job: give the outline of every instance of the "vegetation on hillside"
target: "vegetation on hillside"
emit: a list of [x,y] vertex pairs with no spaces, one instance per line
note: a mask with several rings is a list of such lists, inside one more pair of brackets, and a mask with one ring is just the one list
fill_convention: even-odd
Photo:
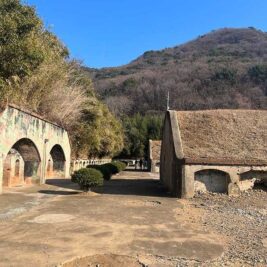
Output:
[[66,128],[69,132],[72,141],[73,155],[77,157],[98,157],[111,156],[119,152],[123,146],[123,133],[121,124],[109,111],[106,105],[100,102],[95,95],[91,79],[83,71],[80,64],[68,58],[69,53],[67,48],[60,42],[56,36],[45,28],[33,7],[22,4],[20,0],[0,0],[0,100],[2,105],[12,102],[36,112]]
[[97,91],[115,114],[123,114],[132,115],[138,112],[142,114],[162,112],[166,110],[166,100],[167,92],[170,92],[170,108],[180,110],[190,110],[224,108],[234,108],[267,109],[267,33],[252,28],[242,29],[232,29],[226,28],[211,32],[183,45],[158,51],[149,51],[128,65],[116,68],[107,68],[98,70],[92,69],[86,69],[94,81]]

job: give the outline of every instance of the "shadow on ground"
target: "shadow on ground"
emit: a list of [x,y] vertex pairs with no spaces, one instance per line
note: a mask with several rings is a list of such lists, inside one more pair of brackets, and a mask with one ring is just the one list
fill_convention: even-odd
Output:
[[81,192],[75,191],[71,191],[55,190],[40,190],[39,193],[53,195],[73,195],[78,194]]
[[95,193],[114,195],[131,195],[144,196],[167,197],[171,197],[171,195],[167,193],[165,188],[162,185],[159,180],[151,179],[115,179],[113,180],[107,181],[105,182],[103,187],[94,188],[92,191],[97,192]]
[[38,192],[40,193],[52,195],[73,195],[81,193],[81,192],[78,185],[74,183],[69,179],[64,179],[60,178],[62,179],[49,179],[46,181],[46,185],[52,186],[52,188],[39,190]]
[[[105,195],[135,195],[140,196],[167,197],[171,197],[171,196],[162,185],[159,180],[151,179],[147,179],[137,178],[133,179],[121,178],[116,178],[109,181],[105,181],[103,187],[97,187],[92,189],[93,192]],[[50,189],[40,190],[39,193],[54,195],[73,195],[81,193],[81,192],[77,184],[73,183],[70,179],[50,179],[45,183],[60,189]]]

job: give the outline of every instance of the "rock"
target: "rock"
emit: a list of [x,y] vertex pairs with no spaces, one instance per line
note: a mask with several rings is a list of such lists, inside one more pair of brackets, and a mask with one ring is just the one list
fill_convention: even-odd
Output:
[[228,195],[232,197],[237,197],[239,196],[241,191],[240,190],[239,186],[237,184],[231,183],[228,185]]

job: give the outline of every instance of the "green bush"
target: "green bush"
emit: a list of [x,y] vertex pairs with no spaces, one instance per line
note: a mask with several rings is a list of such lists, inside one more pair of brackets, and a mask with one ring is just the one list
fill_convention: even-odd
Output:
[[110,163],[112,164],[112,165],[116,167],[117,171],[120,172],[124,170],[125,170],[127,165],[124,163],[120,161],[115,161]]
[[79,184],[80,188],[85,191],[89,191],[91,187],[93,187],[103,185],[103,175],[99,170],[92,168],[83,168],[73,173],[71,178],[72,182]]
[[106,180],[110,180],[111,177],[113,173],[112,172],[110,167],[105,164],[101,165],[90,165],[86,168],[92,168],[97,170],[101,172],[103,176],[104,179]]
[[104,164],[106,167],[107,168],[108,168],[113,175],[119,173],[120,171],[120,170],[117,164],[115,163],[117,162],[112,162]]
[[126,169],[127,165],[127,163],[119,161],[119,163],[121,166],[121,171],[124,171]]
[[115,161],[113,162],[100,165],[88,165],[87,168],[92,168],[97,170],[101,172],[105,180],[110,180],[112,175],[116,174],[124,170],[125,170],[126,166],[127,166],[125,163],[117,161]]

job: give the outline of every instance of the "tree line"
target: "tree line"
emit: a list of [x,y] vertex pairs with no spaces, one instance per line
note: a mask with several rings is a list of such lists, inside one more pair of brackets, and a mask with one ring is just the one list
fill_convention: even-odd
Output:
[[162,136],[163,116],[157,115],[142,115],[138,113],[132,116],[123,116],[122,120],[125,137],[125,145],[122,151],[119,156],[121,158],[147,158],[148,153],[148,149],[149,139],[156,140],[160,140]]
[[97,98],[90,78],[85,73],[80,62],[70,59],[68,49],[52,32],[45,28],[43,22],[38,16],[34,7],[24,4],[19,0],[0,0],[0,103],[2,107],[11,102],[40,114],[66,128],[69,132],[72,145],[73,157],[103,157],[116,155],[122,150],[124,140],[121,122],[110,112],[106,105]]

